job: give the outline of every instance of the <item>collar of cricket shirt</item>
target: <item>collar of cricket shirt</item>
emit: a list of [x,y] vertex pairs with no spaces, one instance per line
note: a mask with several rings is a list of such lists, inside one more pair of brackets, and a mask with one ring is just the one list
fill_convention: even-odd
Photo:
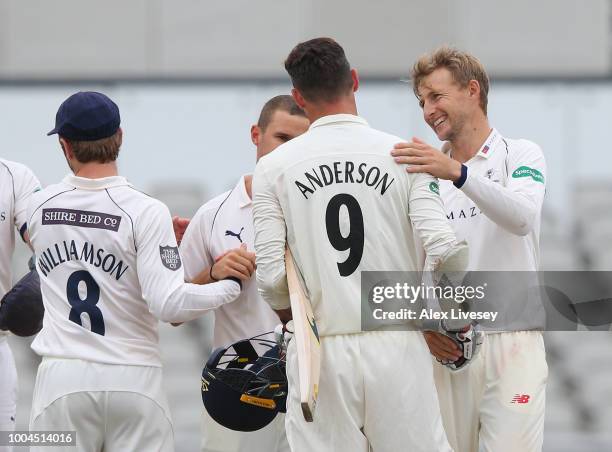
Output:
[[495,147],[501,136],[498,131],[494,128],[492,128],[491,132],[475,156],[479,156],[488,159],[494,151]]
[[248,206],[252,204],[252,200],[249,196],[246,189],[245,178],[248,175],[243,175],[240,179],[236,187],[238,199],[239,208],[243,208]]
[[[477,157],[479,157],[487,159],[494,153],[495,147],[500,139],[502,138],[498,131],[494,128],[492,128],[490,133],[477,153],[471,158],[466,163],[470,162]],[[441,151],[447,155],[452,158],[452,149],[449,142],[444,142]]]
[[125,177],[119,176],[115,176],[93,179],[80,177],[70,174],[69,174],[64,177],[63,182],[81,189],[90,190],[99,190],[119,186],[132,186]]
[[350,114],[335,114],[321,117],[315,121],[310,125],[309,130],[317,127],[334,124],[343,123],[350,123],[362,125],[369,126],[367,122],[362,118],[358,116]]

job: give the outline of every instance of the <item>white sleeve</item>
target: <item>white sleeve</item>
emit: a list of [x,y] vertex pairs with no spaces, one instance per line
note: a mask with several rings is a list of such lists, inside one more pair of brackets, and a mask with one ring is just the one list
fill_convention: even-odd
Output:
[[522,236],[531,232],[537,219],[540,214],[545,193],[545,185],[546,165],[543,153],[537,145],[522,139],[508,156],[508,177],[506,186],[494,182],[482,176],[471,174],[468,169],[466,182],[460,188],[478,207],[488,218],[511,233]]
[[258,290],[263,299],[275,310],[289,309],[290,304],[284,257],[286,242],[286,226],[281,206],[272,186],[268,180],[262,160],[257,165],[254,173],[252,186],[253,194],[253,212],[255,235],[255,244],[257,272],[256,271]]
[[186,281],[191,281],[204,269],[210,266],[214,263],[214,259],[211,255],[209,242],[210,234],[210,228],[206,216],[206,210],[201,208],[190,221],[182,240],[179,249],[184,268],[185,277]]
[[15,197],[14,214],[13,221],[21,236],[23,238],[27,225],[27,211],[30,198],[34,192],[40,190],[40,183],[31,170],[23,165],[19,165],[15,169],[13,176],[14,182]]
[[164,204],[156,202],[147,207],[139,216],[135,225],[137,256],[137,271],[143,297],[147,303],[152,314],[159,319],[166,322],[183,322],[196,318],[208,311],[235,300],[240,295],[241,283],[237,280],[226,280],[205,285],[188,284],[184,282],[184,272],[173,230],[170,213]]
[[416,173],[411,176],[411,185],[409,195],[409,216],[426,254],[424,269],[429,270],[436,268],[439,264],[457,244],[457,240],[444,211],[443,203],[439,193],[439,187],[437,179],[428,174],[422,173]]

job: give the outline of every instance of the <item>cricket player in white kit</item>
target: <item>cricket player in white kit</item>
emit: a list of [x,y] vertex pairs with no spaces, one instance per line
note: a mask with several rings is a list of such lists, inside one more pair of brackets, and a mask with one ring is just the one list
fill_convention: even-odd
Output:
[[258,285],[263,298],[284,317],[290,307],[284,261],[285,243],[289,245],[310,297],[321,343],[321,367],[318,400],[312,424],[305,422],[300,407],[295,343],[290,341],[287,356],[289,388],[286,419],[287,435],[292,451],[367,451],[369,445],[375,452],[418,451],[451,451],[443,430],[433,378],[431,361],[421,333],[417,331],[361,331],[361,272],[376,270],[418,271],[413,231],[423,239],[428,256],[429,269],[464,250],[457,242],[445,216],[434,178],[421,174],[405,179],[404,169],[394,163],[388,152],[398,138],[371,128],[357,113],[354,94],[358,87],[357,72],[351,69],[341,46],[330,38],[318,38],[300,44],[293,49],[284,64],[293,82],[293,96],[311,121],[310,130],[258,161],[253,182],[255,234]]
[[[255,269],[254,238],[252,207],[252,175],[243,175],[233,189],[220,195],[203,205],[194,216],[186,230],[180,248],[187,282],[207,283],[230,276],[242,279],[243,289],[241,295],[232,303],[222,305],[214,311],[215,320],[213,342],[213,348],[226,347],[235,342],[274,330],[280,319],[258,293],[255,279],[251,277]],[[203,433],[202,450],[206,452],[289,452],[289,446],[286,439],[283,415],[279,413],[271,423],[262,429],[252,432],[236,432],[220,425],[203,409]],[[257,160],[271,152],[278,146],[303,133],[308,129],[309,121],[290,95],[281,95],[271,99],[264,105],[257,124],[251,127],[251,138],[257,149]]]
[[[0,159],[0,299],[10,290],[12,282],[11,260],[15,245],[15,229],[17,229],[22,239],[28,243],[26,219],[27,208],[30,197],[35,191],[40,189],[40,183],[29,168],[19,163]],[[16,369],[14,359],[7,341],[8,332],[0,330],[0,431],[7,431],[14,430],[15,424],[17,394],[18,390]],[[7,447],[0,446],[0,452],[7,452],[11,450]]]
[[[28,210],[28,225],[31,242],[36,254],[45,310],[43,328],[31,346],[43,358],[38,370],[30,420],[30,430],[76,430],[78,451],[174,451],[171,419],[163,387],[157,328],[158,319],[167,322],[187,321],[238,297],[241,285],[239,280],[224,280],[214,284],[201,286],[186,283],[168,208],[160,202],[138,191],[117,173],[116,161],[122,137],[118,107],[101,93],[81,92],[68,98],[58,109],[55,128],[49,134],[57,133],[67,162],[73,174],[33,195]],[[39,450],[67,450],[44,447]]]
[[[412,75],[413,88],[423,110],[424,118],[441,140],[447,142],[441,152],[416,138],[411,142],[397,144],[392,152],[398,163],[410,164],[407,170],[411,175],[425,172],[440,178],[440,194],[444,202],[446,213],[458,238],[466,240],[469,246],[469,271],[537,271],[539,264],[539,241],[541,210],[545,192],[546,164],[541,150],[534,142],[506,138],[488,124],[487,113],[488,77],[481,63],[469,54],[451,48],[441,48],[415,62]],[[453,373],[436,362],[434,367],[443,420],[451,444],[457,452],[534,452],[542,450],[545,406],[545,389],[548,372],[541,330],[544,326],[539,318],[523,318],[521,331],[487,333],[480,354],[464,372]],[[426,339],[433,355],[440,360],[454,360],[460,355],[453,342],[438,333],[426,332]],[[495,308],[502,313],[507,309],[501,305]]]

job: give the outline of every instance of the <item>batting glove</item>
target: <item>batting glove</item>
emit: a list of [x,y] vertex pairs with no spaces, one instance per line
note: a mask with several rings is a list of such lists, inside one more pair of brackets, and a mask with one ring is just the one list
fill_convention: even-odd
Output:
[[443,321],[440,324],[440,332],[454,341],[462,353],[462,356],[455,361],[443,360],[436,360],[456,373],[464,369],[475,359],[478,354],[482,345],[484,338],[484,334],[479,325],[475,323],[471,324],[459,331],[447,329]]

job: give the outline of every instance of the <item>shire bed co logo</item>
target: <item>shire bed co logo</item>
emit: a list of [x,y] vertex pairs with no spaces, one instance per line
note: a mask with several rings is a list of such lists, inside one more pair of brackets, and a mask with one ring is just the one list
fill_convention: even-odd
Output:
[[541,172],[535,169],[525,166],[521,166],[515,170],[512,174],[512,178],[531,177],[535,181],[540,183],[544,183],[544,177]]

